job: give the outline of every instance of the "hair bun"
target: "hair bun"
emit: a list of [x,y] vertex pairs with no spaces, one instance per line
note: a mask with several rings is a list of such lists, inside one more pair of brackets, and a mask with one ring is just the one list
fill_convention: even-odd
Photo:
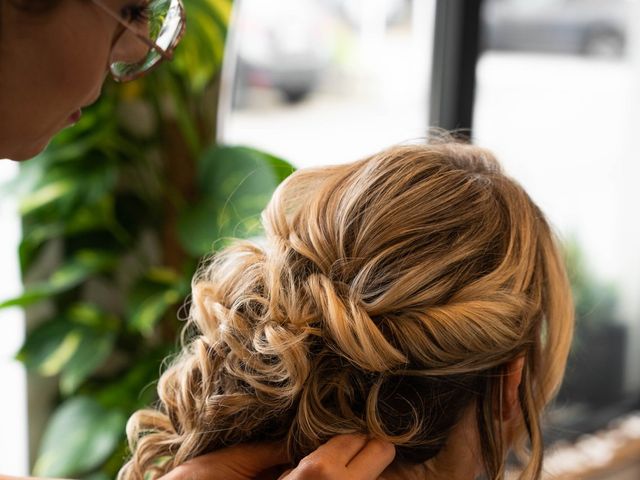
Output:
[[368,314],[358,302],[352,299],[343,300],[337,292],[332,281],[323,274],[313,273],[307,279],[307,290],[319,310],[324,331],[328,333],[325,339],[330,343],[334,344],[339,354],[365,371],[380,372],[391,370],[399,365],[407,362],[407,358],[391,344]]

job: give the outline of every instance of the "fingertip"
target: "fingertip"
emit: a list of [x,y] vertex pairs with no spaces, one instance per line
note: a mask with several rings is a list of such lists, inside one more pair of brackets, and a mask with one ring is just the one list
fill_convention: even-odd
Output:
[[376,438],[373,438],[369,440],[368,448],[370,448],[382,457],[387,458],[391,461],[395,458],[396,453],[396,449],[395,445],[388,441]]
[[383,440],[379,438],[369,438],[367,444],[366,449],[374,454],[387,458],[394,459],[396,455],[396,448],[394,444],[386,440]]
[[364,448],[353,459],[347,466],[355,478],[377,478],[394,460],[396,453],[396,449],[394,445],[387,441],[376,438],[370,438]]

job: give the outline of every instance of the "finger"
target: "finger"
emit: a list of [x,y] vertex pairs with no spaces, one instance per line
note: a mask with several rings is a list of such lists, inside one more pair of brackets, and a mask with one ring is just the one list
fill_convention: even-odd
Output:
[[[264,477],[263,472],[267,472],[277,465],[289,464],[286,448],[281,442],[270,442],[272,443],[241,444],[214,451],[189,460],[166,474],[161,480],[225,479],[223,480],[237,479],[260,478]],[[272,473],[268,478],[274,478],[276,473]]]
[[290,470],[285,471],[277,480],[285,480],[288,476],[294,470],[288,469]]
[[330,459],[332,463],[335,463],[341,466],[346,466],[358,453],[367,443],[367,436],[360,434],[344,434],[333,437],[307,457],[320,457]]
[[347,469],[349,473],[349,478],[365,480],[370,480],[377,479],[393,460],[396,453],[395,448],[391,443],[376,439],[370,439],[367,443],[347,465]]

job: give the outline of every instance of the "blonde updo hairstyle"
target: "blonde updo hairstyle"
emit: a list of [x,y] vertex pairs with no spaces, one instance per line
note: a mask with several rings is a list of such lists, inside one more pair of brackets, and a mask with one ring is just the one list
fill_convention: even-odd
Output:
[[120,472],[119,480],[154,478],[193,457],[240,442],[284,440],[293,464],[336,434],[360,432],[392,442],[397,448],[396,462],[423,463],[438,454],[465,409],[474,404],[485,472],[489,479],[503,479],[506,450],[499,413],[506,364],[524,356],[522,380],[518,392],[522,415],[521,438],[527,440],[529,455],[520,479],[538,479],[542,462],[541,412],[561,383],[572,334],[573,306],[562,259],[544,215],[517,183],[505,175],[490,152],[476,147],[449,141],[428,145],[397,146],[352,164],[297,171],[278,188],[263,215],[266,243],[240,241],[215,255],[193,280],[193,300],[182,351],[158,381],[159,407],[134,413],[126,428],[133,456]]

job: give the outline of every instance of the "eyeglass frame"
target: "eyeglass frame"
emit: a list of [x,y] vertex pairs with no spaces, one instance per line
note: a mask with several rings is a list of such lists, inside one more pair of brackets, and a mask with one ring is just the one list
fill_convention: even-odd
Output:
[[134,74],[123,77],[118,77],[113,74],[110,63],[108,63],[108,69],[113,79],[118,82],[126,82],[134,80],[147,74],[163,62],[163,60],[172,60],[175,49],[184,35],[186,28],[186,16],[184,6],[181,0],[175,0],[179,6],[181,23],[179,32],[173,40],[166,50],[161,47],[134,29],[116,13],[104,4],[102,0],[90,0],[97,6],[108,15],[117,21],[123,29],[119,32],[115,37],[111,45],[111,51],[115,45],[125,31],[129,31],[145,44],[149,49],[157,52],[163,58],[145,70],[140,71]]

